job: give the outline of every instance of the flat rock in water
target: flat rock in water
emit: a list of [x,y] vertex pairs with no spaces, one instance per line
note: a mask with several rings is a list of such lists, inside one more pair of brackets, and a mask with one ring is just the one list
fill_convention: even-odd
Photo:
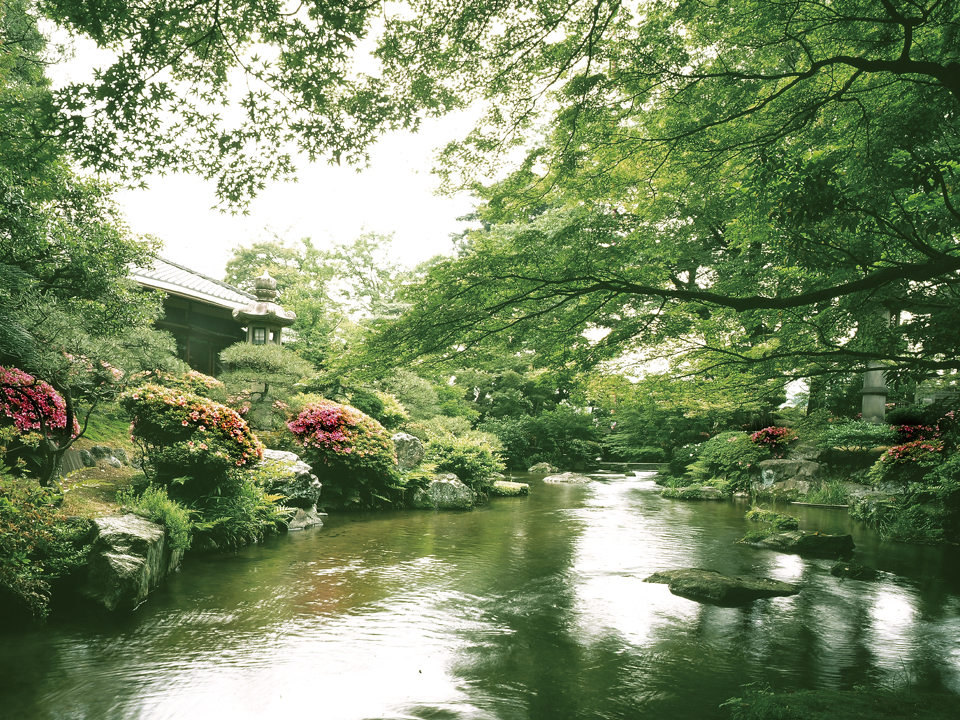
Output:
[[793,531],[772,534],[758,541],[747,543],[756,547],[775,550],[782,552],[807,556],[834,558],[850,556],[856,547],[851,535],[831,535],[797,530]]
[[581,474],[571,472],[561,473],[562,474],[552,475],[544,478],[542,482],[549,483],[577,484],[590,482],[591,478]]
[[525,483],[520,483],[502,480],[495,480],[489,488],[489,494],[493,496],[505,497],[524,496],[529,495],[529,485]]
[[800,592],[799,586],[764,578],[730,577],[715,571],[693,568],[668,571],[657,572],[645,579],[644,582],[667,584],[671,592],[676,595],[701,602],[724,606],[738,606],[761,598],[796,595]]

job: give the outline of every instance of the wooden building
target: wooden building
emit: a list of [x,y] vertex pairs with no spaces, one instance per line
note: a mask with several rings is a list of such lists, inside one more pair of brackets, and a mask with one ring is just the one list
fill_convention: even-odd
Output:
[[228,346],[247,339],[247,330],[234,317],[234,311],[241,310],[257,300],[256,296],[167,260],[157,259],[151,268],[132,267],[130,277],[144,288],[161,291],[166,294],[163,317],[155,323],[157,328],[170,332],[176,339],[178,356],[199,372],[214,376],[220,373],[219,353]]

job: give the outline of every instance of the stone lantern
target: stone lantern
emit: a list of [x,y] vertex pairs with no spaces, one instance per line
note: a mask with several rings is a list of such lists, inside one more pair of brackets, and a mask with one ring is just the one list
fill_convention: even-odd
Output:
[[282,341],[282,328],[290,326],[296,319],[295,313],[286,311],[275,302],[278,295],[276,281],[266,272],[255,281],[255,292],[257,300],[242,308],[233,311],[233,317],[239,322],[247,325],[247,343],[256,345],[273,344],[280,345]]

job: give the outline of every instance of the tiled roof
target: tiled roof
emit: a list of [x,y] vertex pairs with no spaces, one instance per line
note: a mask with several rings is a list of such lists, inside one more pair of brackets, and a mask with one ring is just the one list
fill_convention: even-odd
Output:
[[150,268],[130,267],[130,277],[142,286],[232,309],[238,309],[247,306],[256,296],[220,281],[205,276],[168,260],[157,259]]

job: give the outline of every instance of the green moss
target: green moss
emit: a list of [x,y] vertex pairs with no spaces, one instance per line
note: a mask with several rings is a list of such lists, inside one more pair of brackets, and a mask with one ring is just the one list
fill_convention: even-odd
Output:
[[752,522],[758,522],[770,524],[776,531],[787,531],[799,529],[799,522],[797,518],[773,511],[759,508],[755,508],[746,513],[746,519]]

